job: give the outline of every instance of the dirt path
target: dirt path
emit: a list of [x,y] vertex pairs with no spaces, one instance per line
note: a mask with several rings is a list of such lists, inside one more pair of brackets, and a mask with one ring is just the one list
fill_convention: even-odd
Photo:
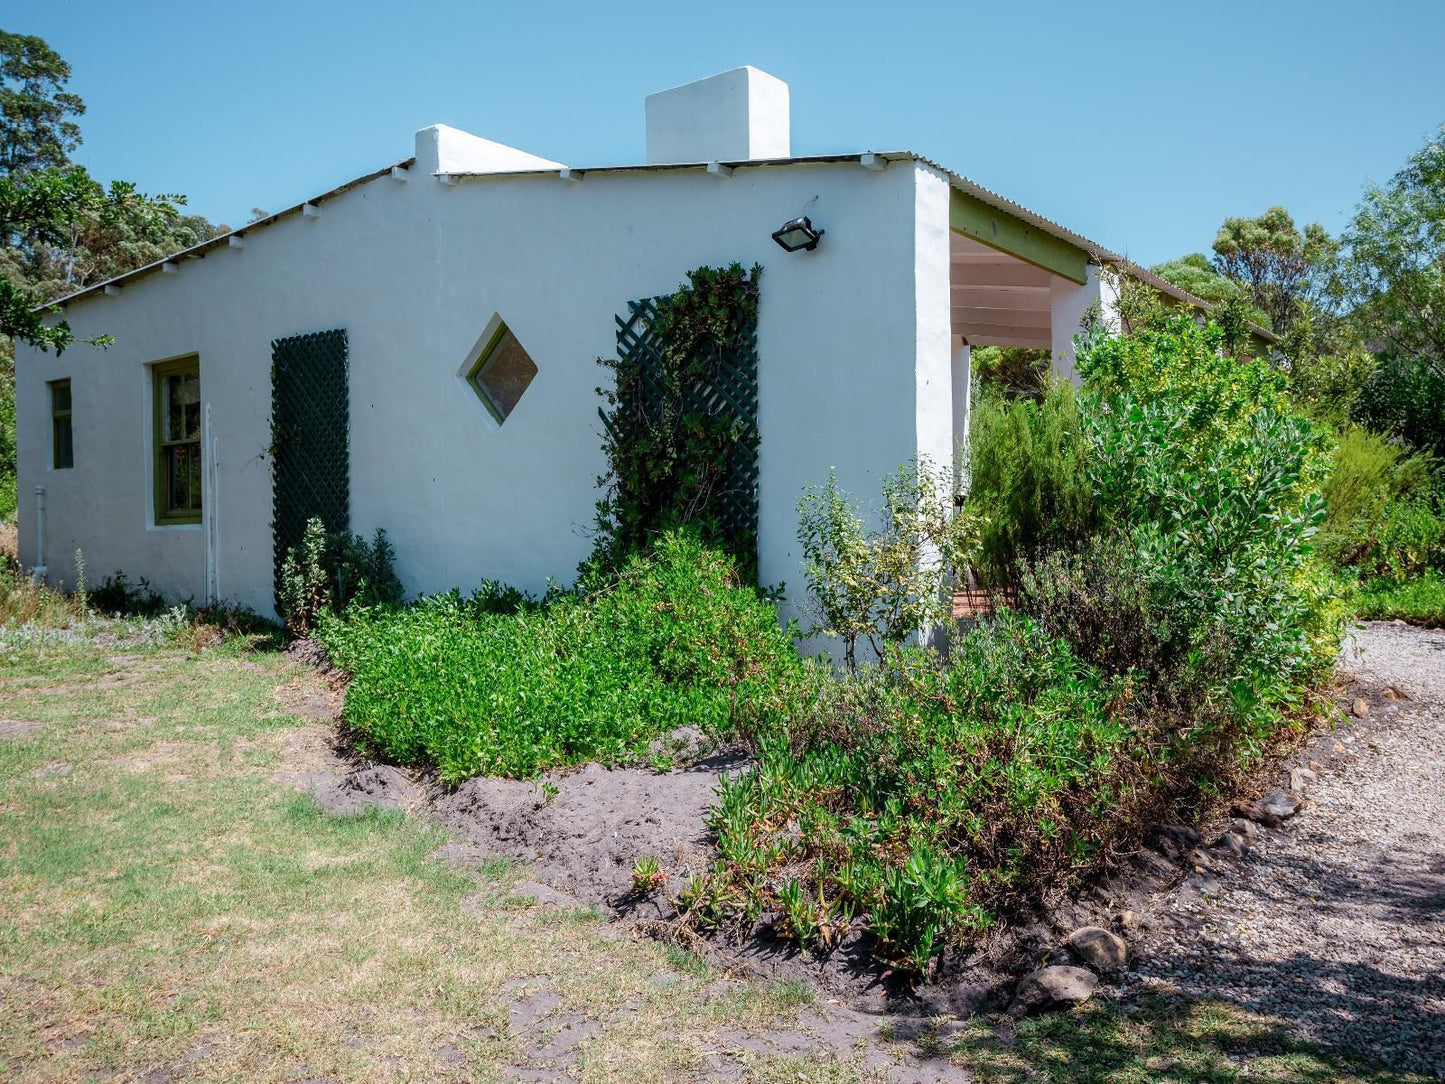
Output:
[[[1159,987],[1190,997],[1211,997],[1288,1022],[1306,1038],[1381,1061],[1393,1068],[1445,1077],[1445,633],[1374,622],[1358,629],[1344,656],[1355,683],[1347,689],[1346,702],[1364,699],[1369,709],[1364,718],[1343,720],[1328,748],[1332,758],[1306,793],[1304,810],[1279,830],[1263,833],[1251,851],[1196,910],[1203,923],[1195,932],[1158,939],[1130,976],[1132,988]],[[1406,699],[1391,699],[1389,687],[1402,692]]]

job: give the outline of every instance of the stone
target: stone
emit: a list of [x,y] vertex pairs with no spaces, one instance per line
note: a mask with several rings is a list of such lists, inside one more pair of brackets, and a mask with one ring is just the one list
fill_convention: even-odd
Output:
[[1012,1008],[1028,1013],[1066,1007],[1088,1001],[1098,984],[1098,976],[1084,968],[1065,965],[1052,965],[1035,970],[1019,981]]
[[1353,703],[1352,708],[1353,714],[1358,718],[1364,718],[1369,714],[1370,710],[1368,702],[1363,698],[1356,698]]
[[1309,768],[1295,767],[1290,770],[1290,788],[1292,792],[1298,793],[1303,791],[1307,785],[1315,783],[1318,777],[1315,771]]
[[1127,947],[1123,939],[1106,929],[1095,926],[1086,926],[1073,931],[1067,940],[1070,949],[1081,962],[1097,971],[1109,971],[1123,966],[1127,958]]
[[1383,691],[1383,696],[1387,699],[1394,701],[1405,700],[1410,699],[1398,687],[1391,685],[1387,685]]
[[1285,819],[1294,815],[1299,809],[1302,803],[1295,795],[1277,789],[1271,791],[1263,798],[1257,801],[1237,804],[1234,809],[1240,816],[1272,828],[1278,828]]
[[1277,789],[1269,791],[1259,804],[1262,810],[1282,820],[1295,815],[1302,805],[1300,799],[1292,794]]

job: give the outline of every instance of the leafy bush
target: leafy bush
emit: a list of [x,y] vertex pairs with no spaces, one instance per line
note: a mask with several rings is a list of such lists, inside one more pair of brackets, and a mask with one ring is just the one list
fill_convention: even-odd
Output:
[[[1193,818],[1292,724],[1305,687],[1337,653],[1347,607],[1310,544],[1325,511],[1319,489],[1328,465],[1329,436],[1295,408],[1281,375],[1262,361],[1225,355],[1222,330],[1162,314],[1126,337],[1091,333],[1077,354],[1084,392],[1052,387],[1041,402],[985,403],[976,428],[971,506],[990,516],[984,543],[989,574],[1017,580],[1023,614],[1005,610],[955,643],[947,660],[924,648],[885,650],[883,666],[838,680],[822,665],[798,668],[739,713],[739,728],[757,755],[757,768],[723,787],[713,821],[722,863],[690,888],[683,901],[702,922],[744,925],[770,912],[784,934],[826,944],[861,917],[893,964],[922,972],[944,947],[975,935],[993,921],[1029,910],[1131,848],[1162,818]],[[831,494],[841,538],[856,538],[856,517]]]
[[1380,357],[1378,369],[1364,386],[1354,407],[1354,419],[1372,430],[1392,434],[1412,447],[1445,458],[1445,374],[1425,359],[1388,353]]
[[378,528],[371,541],[345,531],[328,533],[320,519],[315,517],[308,520],[300,547],[289,548],[283,567],[280,589],[280,608],[289,631],[295,636],[306,636],[314,626],[320,614],[329,609],[343,609],[354,603],[370,606],[396,605],[402,600],[403,588],[394,570],[395,553],[383,529]]
[[924,629],[942,625],[951,615],[951,599],[947,589],[976,546],[979,523],[971,511],[955,511],[947,479],[921,459],[885,479],[878,531],[870,532],[848,496],[840,491],[833,473],[824,485],[807,489],[799,503],[799,538],[811,598],[821,623],[809,634],[841,639],[848,668],[855,671],[857,641],[866,640],[881,660],[884,642],[897,644]]
[[1368,619],[1399,619],[1428,626],[1445,628],[1445,573],[1431,569],[1412,579],[1402,581],[1390,578],[1377,578],[1365,584],[1359,593],[1359,612],[1361,617]]
[[102,613],[155,617],[164,613],[170,608],[162,596],[153,590],[148,580],[142,576],[137,583],[132,583],[123,571],[117,570],[114,574],[107,576],[99,586],[90,589],[87,594],[87,601],[92,608]]
[[[468,601],[453,593],[425,598],[409,609],[355,605],[340,615],[324,615],[317,633],[339,666],[351,673],[344,718],[370,749],[402,763],[434,766],[447,783],[484,773],[525,777],[555,765],[624,760],[639,755],[650,741],[682,725],[697,725],[717,735],[731,731],[738,704],[755,698],[779,674],[800,663],[786,630],[779,627],[775,611],[756,590],[742,585],[734,562],[687,535],[666,534],[651,557],[636,557],[607,585],[589,593],[559,592],[541,605],[491,588]],[[500,613],[499,597],[516,606]]]
[[978,571],[992,586],[1010,583],[1019,563],[1091,533],[1096,518],[1087,470],[1087,449],[1083,440],[1077,395],[1069,383],[1052,384],[1040,400],[982,396],[971,421],[969,493],[967,507],[982,521]]
[[685,891],[682,901],[705,924],[745,926],[764,913],[777,913],[782,931],[806,943],[831,944],[857,918],[865,919],[883,957],[897,966],[924,972],[939,951],[1064,888],[1136,842],[1145,825],[1196,795],[1197,747],[1153,713],[1141,711],[1129,679],[1105,677],[1030,618],[1006,610],[959,641],[947,666],[928,649],[894,649],[883,667],[838,682],[818,665],[795,671],[775,703],[782,709],[760,717],[744,731],[758,758],[755,769],[722,785],[712,820],[723,862]]

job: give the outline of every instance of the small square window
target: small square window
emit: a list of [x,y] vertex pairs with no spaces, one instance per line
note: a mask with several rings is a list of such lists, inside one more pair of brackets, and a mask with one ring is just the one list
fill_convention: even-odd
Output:
[[508,327],[501,325],[486,348],[480,354],[468,377],[468,381],[499,423],[505,422],[539,371],[536,365]]
[[49,382],[52,413],[52,465],[54,469],[68,469],[74,466],[72,428],[71,385],[69,379]]

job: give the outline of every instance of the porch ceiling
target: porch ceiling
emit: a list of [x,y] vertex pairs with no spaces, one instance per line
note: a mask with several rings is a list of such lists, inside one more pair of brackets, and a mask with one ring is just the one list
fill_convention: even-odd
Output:
[[973,345],[990,345],[1047,349],[1051,348],[1051,273],[954,231],[951,235],[951,298],[952,330]]

